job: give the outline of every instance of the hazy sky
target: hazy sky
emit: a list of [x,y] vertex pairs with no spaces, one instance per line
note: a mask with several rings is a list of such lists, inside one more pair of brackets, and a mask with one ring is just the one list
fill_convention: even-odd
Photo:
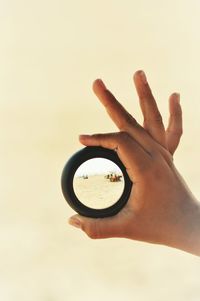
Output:
[[91,175],[100,174],[106,174],[111,172],[115,173],[114,172],[121,174],[121,169],[113,162],[107,159],[101,158],[96,158],[88,160],[81,165],[77,170],[75,174],[75,176]]

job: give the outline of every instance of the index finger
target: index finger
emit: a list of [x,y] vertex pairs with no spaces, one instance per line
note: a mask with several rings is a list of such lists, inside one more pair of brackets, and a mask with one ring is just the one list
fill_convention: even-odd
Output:
[[151,151],[153,147],[152,139],[151,138],[145,131],[137,122],[133,116],[126,111],[126,110],[121,104],[114,96],[106,87],[102,80],[98,79],[94,81],[93,86],[93,90],[94,92],[106,109],[109,115],[120,131],[122,131],[126,132],[136,140],[143,147],[148,151]]
[[79,139],[81,143],[87,146],[99,146],[110,149],[115,150],[120,159],[123,163],[131,179],[135,182],[135,177],[140,175],[142,170],[148,169],[151,159],[151,155],[147,152],[132,138],[125,132],[117,132],[115,133],[100,134],[88,135],[79,135]]
[[114,122],[120,130],[124,130],[125,124],[127,123],[131,123],[132,125],[136,125],[137,121],[129,114],[121,104],[107,88],[101,79],[98,79],[94,81],[93,86],[93,90],[96,95],[99,99],[106,109],[109,115]]

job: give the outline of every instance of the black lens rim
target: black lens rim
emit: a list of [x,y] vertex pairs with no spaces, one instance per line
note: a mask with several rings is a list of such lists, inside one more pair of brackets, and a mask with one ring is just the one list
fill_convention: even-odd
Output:
[[[123,164],[119,158],[116,151],[108,149],[98,146],[88,146],[76,152],[67,162],[64,167],[61,178],[61,184],[62,190],[64,197],[69,205],[79,214],[85,216],[95,218],[101,218],[115,215],[125,206],[129,198],[133,183],[131,181],[129,177]],[[100,209],[96,209],[88,207],[82,203],[77,197],[74,191],[73,185],[73,181],[74,175],[79,166],[86,161],[95,158],[103,158],[108,159],[112,161],[119,166],[123,174],[124,178],[124,189],[122,194],[118,201],[111,206],[106,208]]]

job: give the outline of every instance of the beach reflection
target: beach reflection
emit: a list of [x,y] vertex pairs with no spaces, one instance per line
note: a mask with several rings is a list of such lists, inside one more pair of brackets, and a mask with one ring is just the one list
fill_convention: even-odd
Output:
[[106,208],[111,206],[118,201],[122,194],[124,189],[124,180],[122,172],[116,164],[109,160],[101,158],[94,158],[96,159],[91,159],[83,163],[78,169],[75,174],[73,182],[74,191],[77,197],[82,203],[88,207],[95,209],[101,209]]

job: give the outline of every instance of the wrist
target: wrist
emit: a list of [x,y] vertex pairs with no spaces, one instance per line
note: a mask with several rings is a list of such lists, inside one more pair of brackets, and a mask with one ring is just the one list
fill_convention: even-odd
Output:
[[183,250],[184,251],[200,256],[200,203],[194,197],[190,197],[187,201],[182,200],[180,206],[180,212],[179,216],[174,224],[174,229],[171,229],[169,236],[169,240],[165,242],[166,245]]

